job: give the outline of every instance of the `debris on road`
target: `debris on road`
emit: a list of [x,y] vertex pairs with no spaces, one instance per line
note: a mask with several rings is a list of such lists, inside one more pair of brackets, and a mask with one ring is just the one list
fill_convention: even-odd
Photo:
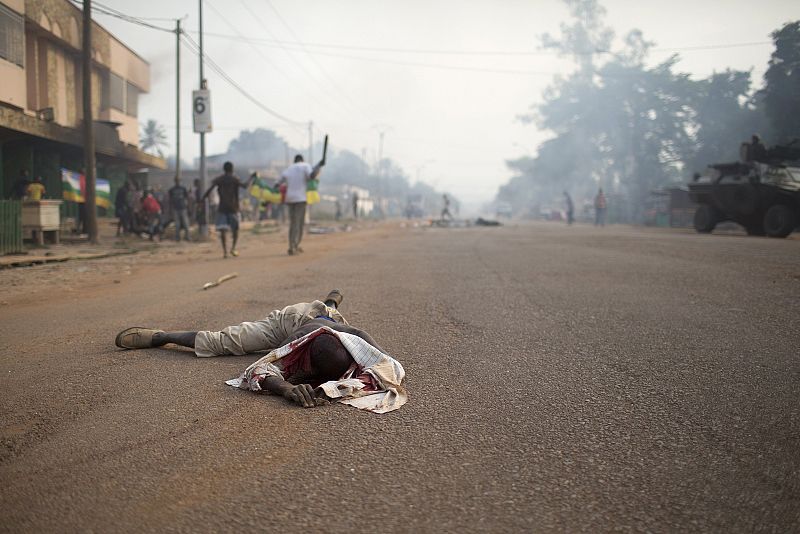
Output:
[[202,289],[206,290],[217,286],[224,282],[232,279],[238,277],[238,273],[234,272],[235,273],[230,273],[220,277],[215,282],[209,282],[204,285]]

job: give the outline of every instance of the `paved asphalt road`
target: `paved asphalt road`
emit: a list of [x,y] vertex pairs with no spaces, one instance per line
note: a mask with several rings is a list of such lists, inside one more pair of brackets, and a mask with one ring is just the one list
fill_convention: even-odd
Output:
[[[190,252],[148,263],[96,275],[93,287],[70,292],[51,290],[7,301],[0,309],[0,398],[3,408],[0,460],[0,532],[266,531],[453,532],[609,531],[798,532],[800,520],[800,241],[613,227],[603,229],[542,224],[486,228],[412,228],[394,223],[347,233],[307,237],[303,256],[286,257],[281,236],[244,236],[243,256],[232,261]],[[398,412],[378,416],[341,405],[303,410],[276,398],[237,390],[225,385],[255,358],[235,357],[201,360],[179,350],[117,351],[113,334],[127,325],[153,325],[169,328],[219,327],[260,316],[283,305],[322,296],[333,286],[344,291],[343,314],[370,333],[406,367],[410,402]],[[234,269],[240,277],[208,292],[197,289],[204,283]],[[44,276],[32,267],[28,278]]]

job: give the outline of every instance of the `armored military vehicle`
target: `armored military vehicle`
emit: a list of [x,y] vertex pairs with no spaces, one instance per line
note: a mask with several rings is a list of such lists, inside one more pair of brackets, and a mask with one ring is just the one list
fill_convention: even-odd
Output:
[[698,205],[694,217],[694,226],[698,233],[711,233],[720,222],[733,221],[743,226],[749,235],[766,235],[772,237],[787,237],[800,223],[800,143],[795,142],[787,146],[780,146],[767,150],[763,161],[748,161],[748,149],[743,145],[742,153],[744,162],[712,164],[702,175],[696,174],[693,182],[689,184],[690,199]]

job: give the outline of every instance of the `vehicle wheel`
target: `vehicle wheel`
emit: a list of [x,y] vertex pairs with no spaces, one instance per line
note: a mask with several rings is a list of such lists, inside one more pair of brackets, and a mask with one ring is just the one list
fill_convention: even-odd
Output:
[[717,212],[712,206],[701,204],[696,210],[694,216],[694,227],[698,233],[711,233],[715,227],[719,219]]
[[778,204],[770,207],[767,211],[764,217],[764,230],[768,236],[773,237],[785,238],[791,233],[796,225],[796,218],[795,214],[791,208],[785,205]]
[[758,190],[753,185],[740,185],[732,189],[730,199],[731,206],[735,212],[745,215],[752,215],[758,208]]

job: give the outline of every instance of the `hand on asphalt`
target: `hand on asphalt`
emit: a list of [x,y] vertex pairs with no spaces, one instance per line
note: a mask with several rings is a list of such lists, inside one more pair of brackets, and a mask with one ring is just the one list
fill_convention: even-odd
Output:
[[327,405],[329,403],[326,398],[316,397],[313,388],[308,384],[299,384],[290,389],[285,396],[289,400],[305,408],[309,408],[317,406]]

